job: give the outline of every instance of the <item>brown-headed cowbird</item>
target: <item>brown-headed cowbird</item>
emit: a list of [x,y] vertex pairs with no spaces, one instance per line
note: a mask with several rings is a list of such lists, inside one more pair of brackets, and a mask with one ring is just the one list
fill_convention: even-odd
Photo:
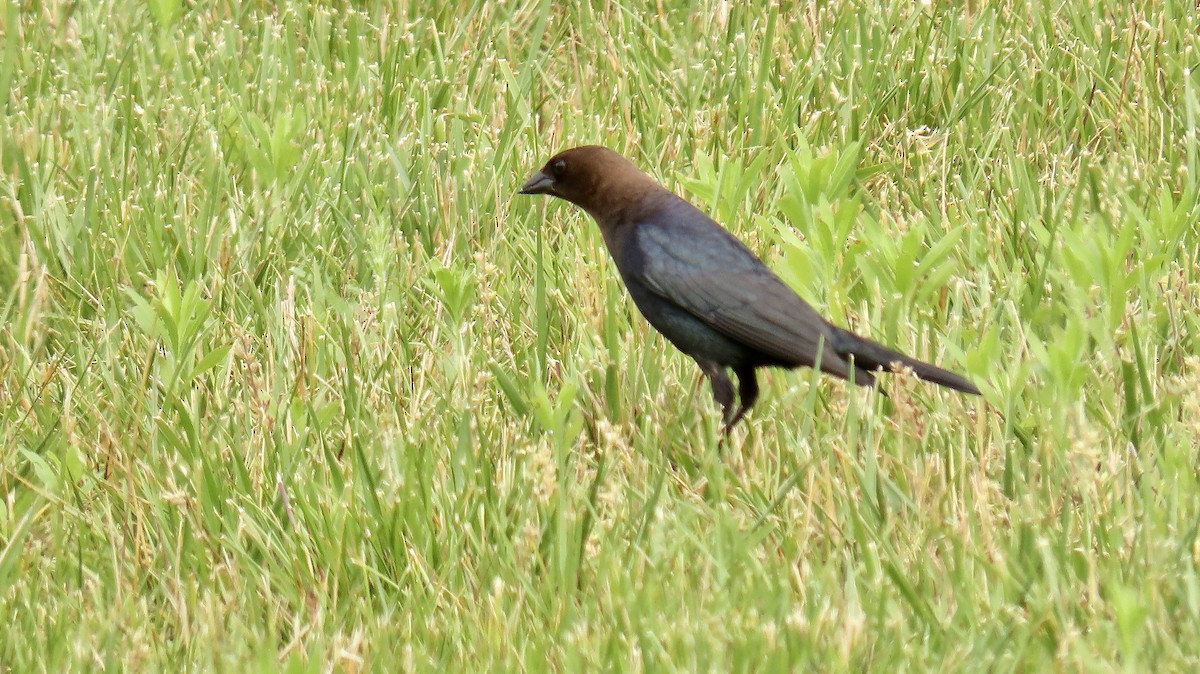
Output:
[[[727,433],[753,405],[759,392],[754,369],[766,366],[790,368],[808,366],[867,387],[874,384],[873,370],[888,369],[895,363],[911,368],[916,377],[973,395],[980,391],[964,377],[913,358],[827,322],[738,239],[690,203],[666,189],[619,154],[601,146],[581,146],[556,154],[520,188],[520,194],[548,194],[578,205],[594,218],[633,300],[646,319],[673,344],[694,359],[711,382],[714,398],[721,405]],[[734,408],[734,390],[726,368],[738,376],[740,405]]]

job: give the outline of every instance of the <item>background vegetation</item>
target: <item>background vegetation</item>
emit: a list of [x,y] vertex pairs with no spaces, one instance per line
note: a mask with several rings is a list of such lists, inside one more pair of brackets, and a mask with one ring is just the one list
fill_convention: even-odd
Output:
[[[1200,665],[1200,483],[1200,255],[1197,130],[1200,23],[1194,2],[802,3],[444,2],[97,1],[4,4],[0,77],[0,671],[765,671],[1195,671]],[[635,315],[591,221],[570,207],[513,193],[554,151],[587,141],[610,145],[716,215],[834,321],[968,373],[985,388],[982,401],[890,376],[887,399],[805,371],[770,375],[761,402],[721,455],[715,443],[719,414],[694,366]]]

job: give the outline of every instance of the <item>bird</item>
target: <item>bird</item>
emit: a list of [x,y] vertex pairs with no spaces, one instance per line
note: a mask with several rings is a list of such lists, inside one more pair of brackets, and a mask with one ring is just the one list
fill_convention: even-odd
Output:
[[[714,399],[721,406],[724,438],[756,403],[760,392],[755,370],[765,367],[814,367],[827,374],[867,387],[875,386],[875,372],[899,366],[910,368],[915,377],[971,395],[980,395],[979,389],[963,376],[910,356],[830,323],[768,267],[750,248],[693,204],[673,193],[616,151],[595,144],[571,148],[554,155],[520,187],[519,194],[553,196],[582,208],[595,222],[631,298],[646,320],[678,349],[692,358],[710,382]],[[737,403],[729,370],[738,378]]]

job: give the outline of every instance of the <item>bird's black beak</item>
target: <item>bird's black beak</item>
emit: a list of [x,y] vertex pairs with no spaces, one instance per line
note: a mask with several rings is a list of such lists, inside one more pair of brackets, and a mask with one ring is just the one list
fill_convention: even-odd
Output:
[[541,171],[536,171],[521,187],[518,193],[531,195],[540,194],[551,194],[554,184],[554,178]]

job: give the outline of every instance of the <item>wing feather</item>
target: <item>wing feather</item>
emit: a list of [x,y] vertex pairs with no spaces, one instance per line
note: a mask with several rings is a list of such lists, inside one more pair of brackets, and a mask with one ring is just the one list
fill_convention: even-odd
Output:
[[800,365],[813,365],[824,338],[822,369],[836,373],[845,370],[845,362],[831,349],[833,335],[823,318],[732,235],[713,223],[713,227],[695,228],[683,233],[661,226],[639,226],[636,244],[640,248],[641,272],[639,280],[654,292],[683,308],[714,329],[782,363]]

